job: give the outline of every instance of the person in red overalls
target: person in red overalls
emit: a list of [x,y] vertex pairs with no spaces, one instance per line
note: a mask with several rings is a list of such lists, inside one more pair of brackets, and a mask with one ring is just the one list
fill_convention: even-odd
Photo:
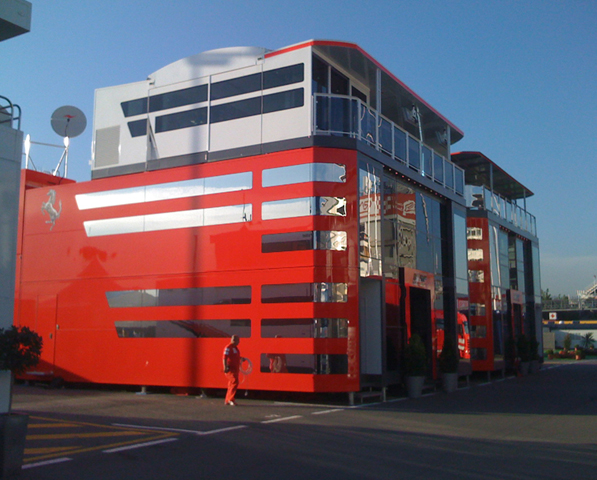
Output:
[[245,361],[245,358],[240,356],[240,352],[238,346],[240,340],[237,335],[233,335],[229,344],[225,348],[223,354],[223,365],[225,375],[228,380],[228,386],[225,401],[225,405],[236,406],[235,397],[239,383],[239,375],[240,365],[242,361]]

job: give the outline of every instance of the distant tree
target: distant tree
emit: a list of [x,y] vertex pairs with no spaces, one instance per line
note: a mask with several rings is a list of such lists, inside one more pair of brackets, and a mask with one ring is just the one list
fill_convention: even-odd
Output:
[[565,336],[563,344],[564,348],[565,351],[569,351],[571,349],[572,339],[571,335],[569,333]]
[[552,300],[552,296],[549,291],[549,288],[545,290],[541,290],[541,294],[542,302],[544,303]]
[[587,332],[582,338],[582,347],[586,349],[589,349],[593,347],[594,340],[592,332]]

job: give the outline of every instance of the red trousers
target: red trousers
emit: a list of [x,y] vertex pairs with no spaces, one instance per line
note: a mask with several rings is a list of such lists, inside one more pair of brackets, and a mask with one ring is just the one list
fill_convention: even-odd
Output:
[[236,393],[239,385],[239,371],[230,371],[224,374],[228,380],[228,387],[225,402],[227,404],[230,402],[235,400]]

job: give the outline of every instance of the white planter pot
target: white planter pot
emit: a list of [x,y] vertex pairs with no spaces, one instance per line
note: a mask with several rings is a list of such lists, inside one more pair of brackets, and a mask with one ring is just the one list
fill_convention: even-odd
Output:
[[458,386],[458,373],[442,373],[442,381],[444,392],[451,393],[457,390]]

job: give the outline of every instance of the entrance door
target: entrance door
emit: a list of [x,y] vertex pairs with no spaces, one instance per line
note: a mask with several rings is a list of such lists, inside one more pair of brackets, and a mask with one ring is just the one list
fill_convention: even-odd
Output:
[[432,336],[431,297],[431,292],[426,289],[411,287],[409,288],[410,296],[410,324],[411,334],[418,334],[421,338],[426,348],[428,363],[428,372],[432,372],[432,361],[433,357]]
[[50,376],[54,374],[56,334],[57,332],[56,326],[57,314],[57,299],[56,295],[41,295],[37,297],[36,324],[33,328],[43,339],[42,355],[39,364],[33,369],[37,375]]

